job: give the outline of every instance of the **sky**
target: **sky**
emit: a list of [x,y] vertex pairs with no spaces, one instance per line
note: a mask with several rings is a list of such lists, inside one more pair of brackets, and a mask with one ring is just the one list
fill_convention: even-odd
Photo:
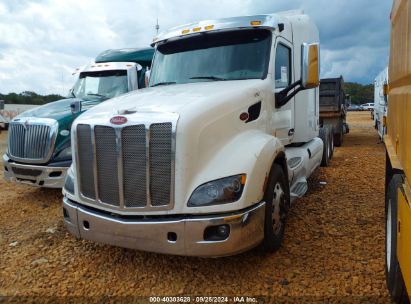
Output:
[[372,83],[377,74],[388,64],[391,0],[385,0],[202,0],[80,0],[0,0],[0,93],[6,94],[12,92],[32,91],[42,94],[58,93],[66,96],[75,79],[72,73],[75,69],[89,63],[103,50],[134,47],[147,47],[156,34],[155,26],[157,18],[160,26],[160,32],[172,27],[201,20],[245,15],[264,14],[287,10],[302,9],[314,20],[320,30],[321,58],[321,77],[337,77],[343,74],[345,81],[353,81],[365,84]]

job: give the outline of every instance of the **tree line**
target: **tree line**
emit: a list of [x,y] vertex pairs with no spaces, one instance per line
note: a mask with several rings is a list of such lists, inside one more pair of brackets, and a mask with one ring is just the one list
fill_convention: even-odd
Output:
[[25,92],[17,93],[10,93],[5,95],[0,93],[0,100],[4,100],[6,104],[25,104],[42,105],[51,102],[59,100],[64,98],[66,98],[57,94],[41,95],[31,91],[23,91]]
[[[5,100],[5,104],[29,104],[40,105],[59,100],[64,98],[63,96],[56,94],[45,95],[41,95],[31,91],[26,91],[19,93],[10,93],[6,95],[0,93],[0,100]],[[344,87],[345,94],[351,94],[351,100],[352,104],[361,104],[375,101],[374,100],[374,85],[372,84],[363,85],[358,83],[350,82],[345,82]]]
[[350,82],[345,82],[344,87],[344,91],[346,94],[350,94],[351,98],[351,103],[354,104],[362,104],[367,103],[374,102],[374,85],[372,84],[363,85],[358,83]]

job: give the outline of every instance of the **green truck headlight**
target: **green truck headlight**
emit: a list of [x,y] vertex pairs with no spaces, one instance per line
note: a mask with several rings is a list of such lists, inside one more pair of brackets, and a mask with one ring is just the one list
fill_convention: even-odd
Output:
[[231,203],[240,200],[245,185],[246,179],[246,174],[241,174],[208,182],[199,186],[195,190],[192,194],[188,202],[188,207],[194,207],[211,205]]
[[70,160],[72,159],[72,155],[71,146],[68,147],[64,149],[60,152],[58,154],[54,159],[54,161]]

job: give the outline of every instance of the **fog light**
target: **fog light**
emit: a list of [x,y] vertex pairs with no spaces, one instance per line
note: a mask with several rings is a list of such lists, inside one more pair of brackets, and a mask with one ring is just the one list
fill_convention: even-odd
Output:
[[204,240],[209,241],[221,241],[225,240],[229,237],[230,231],[230,226],[227,224],[223,224],[225,225],[211,226],[206,228],[204,232]]
[[218,235],[222,237],[227,237],[229,233],[229,226],[227,225],[220,225],[222,226],[218,226],[217,231]]

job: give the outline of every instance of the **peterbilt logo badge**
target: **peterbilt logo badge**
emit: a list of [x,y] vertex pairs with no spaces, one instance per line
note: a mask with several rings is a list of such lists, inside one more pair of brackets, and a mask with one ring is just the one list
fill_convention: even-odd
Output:
[[127,123],[127,121],[128,121],[126,117],[122,116],[115,116],[110,119],[110,121],[111,123],[117,125],[121,125]]

